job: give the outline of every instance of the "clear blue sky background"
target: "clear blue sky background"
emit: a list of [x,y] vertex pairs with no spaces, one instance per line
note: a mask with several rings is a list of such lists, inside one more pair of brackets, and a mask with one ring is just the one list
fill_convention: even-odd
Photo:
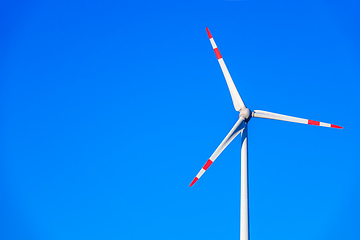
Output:
[[237,120],[238,115],[233,108],[226,84],[204,28],[209,28],[248,108],[271,111],[341,125],[342,130],[252,118],[249,128],[250,239],[360,239],[360,174],[359,134],[360,22],[358,1],[335,1],[315,0],[293,1],[85,1],[64,1],[3,1],[0,6],[0,101],[1,105],[0,184],[0,239],[58,240],[63,239],[239,239],[240,138],[235,139],[205,174],[191,189],[188,185]]

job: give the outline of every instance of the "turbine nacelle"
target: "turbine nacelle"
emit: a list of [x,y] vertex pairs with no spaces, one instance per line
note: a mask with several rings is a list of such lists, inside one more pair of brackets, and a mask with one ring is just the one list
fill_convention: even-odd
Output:
[[252,111],[249,109],[245,107],[241,109],[240,110],[239,118],[242,118],[246,121],[244,122],[248,122],[251,119],[252,115]]

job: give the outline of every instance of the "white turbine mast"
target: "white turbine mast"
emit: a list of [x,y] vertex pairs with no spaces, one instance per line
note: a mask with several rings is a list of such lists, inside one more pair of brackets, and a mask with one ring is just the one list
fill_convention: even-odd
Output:
[[240,188],[241,186],[240,203],[240,240],[249,240],[249,226],[248,183],[248,156],[247,137],[248,139],[247,125],[251,117],[264,118],[299,123],[319,126],[342,129],[342,127],[335,125],[317,121],[289,116],[265,111],[257,110],[252,111],[246,107],[238,92],[229,72],[213,38],[208,28],[206,28],[210,41],[223,73],[228,86],[235,110],[240,112],[239,119],[228,134],[215,151],[190,184],[190,187],[198,180],[221,153],[237,135],[241,133],[242,140],[241,143],[241,181]]

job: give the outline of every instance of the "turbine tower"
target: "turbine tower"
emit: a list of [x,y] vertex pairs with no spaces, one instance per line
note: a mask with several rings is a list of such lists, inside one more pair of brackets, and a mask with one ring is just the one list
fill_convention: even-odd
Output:
[[247,125],[252,116],[253,117],[271,119],[292,122],[312,125],[342,129],[342,127],[335,125],[317,121],[289,116],[265,111],[257,110],[252,111],[246,107],[238,92],[229,72],[222,57],[208,28],[206,28],[210,41],[223,73],[228,86],[235,110],[240,112],[238,120],[228,134],[208,160],[190,184],[190,187],[198,180],[234,138],[241,133],[241,181],[240,188],[241,186],[240,203],[240,240],[249,240],[249,216],[248,193],[248,152],[247,154],[248,147],[247,145],[248,137]]

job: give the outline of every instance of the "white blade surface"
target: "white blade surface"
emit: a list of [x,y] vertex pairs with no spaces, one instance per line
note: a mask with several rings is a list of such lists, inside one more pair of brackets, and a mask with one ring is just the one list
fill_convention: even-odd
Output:
[[210,41],[215,53],[223,73],[227,83],[236,112],[237,111],[241,111],[239,110],[246,106],[245,105],[238,92],[229,72],[222,57],[208,28],[206,28]]
[[342,129],[342,127],[332,124],[306,119],[289,116],[275,113],[259,110],[254,110],[252,113],[252,117],[262,118],[278,120],[292,122],[305,124],[312,125],[327,127],[333,128],[337,128]]
[[244,125],[244,120],[243,118],[239,118],[239,119],[228,134],[215,151],[203,167],[199,172],[191,183],[190,186],[191,187],[203,174],[216,159],[221,153],[229,144],[244,128],[245,124]]

